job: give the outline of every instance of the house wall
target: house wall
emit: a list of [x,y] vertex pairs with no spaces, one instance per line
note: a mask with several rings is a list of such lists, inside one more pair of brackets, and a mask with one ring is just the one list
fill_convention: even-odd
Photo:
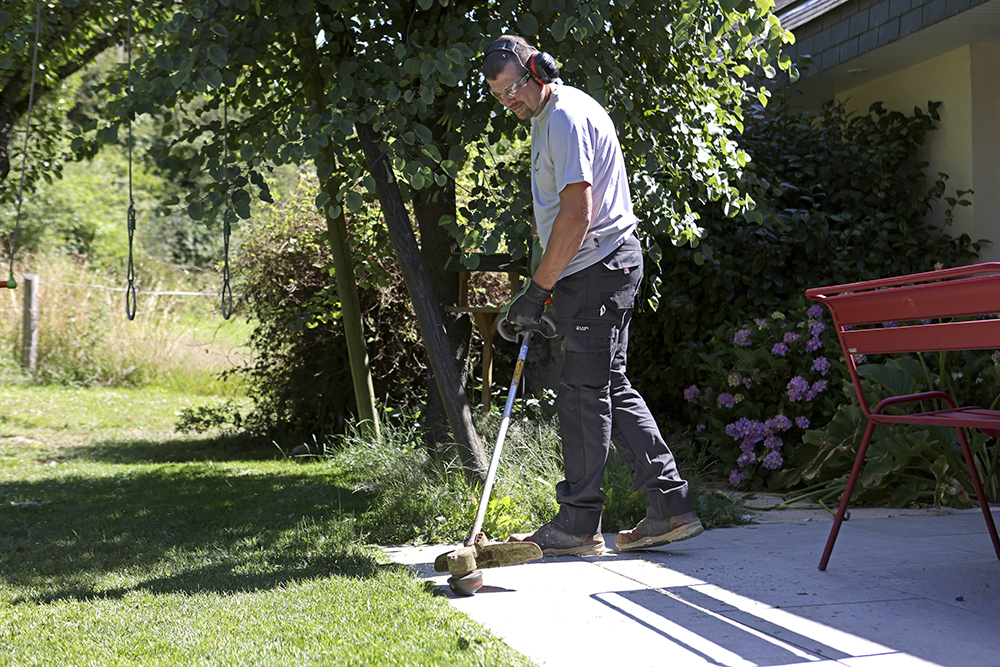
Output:
[[994,245],[982,254],[983,260],[994,261],[1000,260],[1000,188],[997,183],[1000,178],[1000,45],[971,45],[972,61],[972,161],[974,178],[975,234],[969,234],[975,239],[985,237],[994,241]]
[[[995,183],[1000,165],[1000,131],[996,126],[1000,118],[1000,45],[969,45],[865,84],[836,91],[834,97],[854,113],[866,113],[870,104],[880,100],[887,109],[912,114],[915,106],[925,109],[928,101],[941,102],[939,128],[929,133],[919,158],[930,163],[925,172],[929,181],[935,180],[939,171],[948,174],[947,195],[954,195],[956,191],[972,189],[971,206],[957,208],[951,234],[967,233],[973,240],[986,239],[994,242],[983,247],[981,254],[983,261],[1000,261],[1000,192]],[[943,223],[945,203],[941,202],[929,217],[929,223]]]
[[784,4],[792,8],[784,8],[778,12],[783,26],[793,31],[797,42],[784,51],[795,61],[799,61],[804,54],[812,57],[811,73],[818,73],[849,61],[857,56],[890,44],[992,0],[804,0]]

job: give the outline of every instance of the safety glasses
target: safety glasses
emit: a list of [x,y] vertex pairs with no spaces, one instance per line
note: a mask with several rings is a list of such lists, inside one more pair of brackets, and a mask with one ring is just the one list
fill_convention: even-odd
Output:
[[517,81],[498,91],[490,89],[490,93],[499,101],[511,100],[515,98],[520,91],[527,85],[531,73],[525,70],[525,74]]

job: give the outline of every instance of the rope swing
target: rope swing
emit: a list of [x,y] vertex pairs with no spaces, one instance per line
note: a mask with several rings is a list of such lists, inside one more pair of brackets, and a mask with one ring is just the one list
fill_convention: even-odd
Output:
[[[136,314],[137,302],[133,256],[133,242],[136,225],[136,219],[132,179],[132,149],[133,145],[132,124],[131,120],[132,112],[131,108],[126,111],[126,117],[128,128],[128,168],[129,204],[127,212],[128,248],[126,302],[126,314],[129,321],[134,320]],[[133,102],[131,53],[132,41],[132,0],[128,2],[128,33],[126,45],[127,61],[127,93],[130,104]]]
[[22,156],[22,167],[18,195],[15,224],[11,242],[9,273],[8,279],[0,282],[0,287],[5,287],[9,289],[14,289],[18,286],[14,276],[14,266],[15,256],[18,248],[19,232],[19,226],[21,217],[23,200],[23,192],[27,167],[27,160],[32,111],[34,102],[35,80],[37,68],[38,51],[43,1],[39,0],[37,4],[31,75],[24,141]]
[[230,281],[229,253],[231,229],[230,219],[232,211],[231,195],[228,180],[229,147],[228,142],[228,115],[227,98],[224,92],[223,99],[224,123],[224,143],[225,157],[224,161],[227,185],[225,198],[226,204],[223,216],[224,254],[223,277],[223,283],[221,299],[221,307],[223,318],[228,320],[232,313],[232,293]]

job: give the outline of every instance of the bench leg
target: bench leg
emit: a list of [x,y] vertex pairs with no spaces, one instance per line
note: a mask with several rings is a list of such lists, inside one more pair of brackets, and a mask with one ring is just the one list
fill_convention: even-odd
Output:
[[976,495],[984,515],[997,557],[1000,559],[1000,540],[990,508],[985,496],[972,454],[964,429],[960,428],[956,428],[957,435],[962,449],[963,455],[967,464]]
[[828,563],[851,497],[856,483],[864,464],[865,457],[874,431],[875,423],[870,421],[869,422],[858,450],[855,461],[831,529],[819,566],[820,571],[825,571]]

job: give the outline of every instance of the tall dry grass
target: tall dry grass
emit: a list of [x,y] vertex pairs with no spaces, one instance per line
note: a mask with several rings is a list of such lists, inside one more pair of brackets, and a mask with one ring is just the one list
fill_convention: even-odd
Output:
[[[58,254],[22,257],[14,268],[20,289],[0,291],[0,369],[6,381],[31,380],[72,385],[159,386],[201,393],[225,393],[235,391],[218,375],[241,361],[247,324],[238,317],[227,321],[220,315],[218,299],[201,296],[160,295],[155,292],[201,291],[197,280],[155,266],[153,273],[137,270],[146,280],[138,283],[138,302],[134,320],[127,319],[123,280],[93,268],[78,259]],[[37,364],[32,373],[21,368],[24,273],[37,273],[39,310]]]

